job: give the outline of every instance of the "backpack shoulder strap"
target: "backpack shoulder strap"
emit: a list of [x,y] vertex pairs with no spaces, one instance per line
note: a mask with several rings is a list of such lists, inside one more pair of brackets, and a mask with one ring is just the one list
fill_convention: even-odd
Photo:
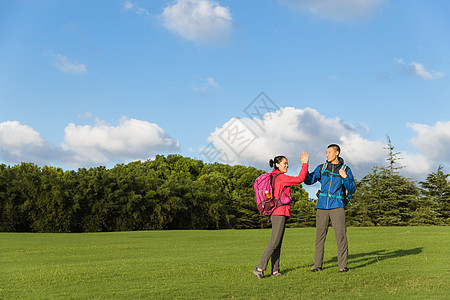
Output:
[[[348,170],[348,166],[346,164],[342,164],[344,165],[341,167],[342,170],[347,171]],[[344,182],[344,180],[341,176],[342,180],[342,185]]]
[[322,176],[325,171],[327,167],[327,163],[328,162],[324,163],[321,171],[321,178]]
[[[346,169],[347,167],[348,169],[347,165],[343,164],[344,165],[340,168],[345,171]],[[342,186],[344,186],[344,180],[341,176]],[[345,187],[344,188],[345,190]]]
[[275,187],[275,181],[276,177],[277,177],[281,174],[274,174],[270,173],[271,175],[271,185],[273,190]]
[[[282,174],[275,174],[273,175],[272,173],[271,177],[272,175],[272,180],[271,185],[272,183],[272,189],[273,193],[275,193],[275,179],[280,175]],[[282,195],[287,187],[285,185],[281,191],[279,197],[277,198],[273,194],[274,199],[280,199]]]

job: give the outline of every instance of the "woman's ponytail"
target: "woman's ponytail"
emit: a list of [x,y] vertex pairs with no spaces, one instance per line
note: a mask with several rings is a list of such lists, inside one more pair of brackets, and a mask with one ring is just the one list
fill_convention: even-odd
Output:
[[279,155],[281,156],[277,156],[273,159],[270,159],[269,162],[269,166],[272,168],[276,168],[274,169],[279,170],[277,166],[276,165],[276,164],[281,163],[282,160],[285,159],[287,160],[285,156]]
[[272,169],[273,168],[275,164],[274,165],[274,161],[275,160],[271,159],[269,161],[269,165]]

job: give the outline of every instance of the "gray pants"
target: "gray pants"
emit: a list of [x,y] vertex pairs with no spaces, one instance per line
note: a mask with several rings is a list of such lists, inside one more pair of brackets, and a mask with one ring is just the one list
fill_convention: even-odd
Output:
[[263,253],[259,263],[258,268],[265,270],[267,266],[269,259],[271,259],[272,269],[272,273],[279,270],[279,265],[281,249],[282,242],[285,230],[286,216],[276,215],[271,215],[272,228],[271,235],[269,243]]
[[332,224],[335,234],[335,238],[337,243],[338,253],[338,265],[340,269],[348,267],[348,245],[346,235],[346,230],[345,213],[344,208],[338,208],[329,210],[317,209],[316,218],[316,231],[315,252],[314,267],[322,267],[324,252],[324,245],[328,229],[329,220],[331,219]]

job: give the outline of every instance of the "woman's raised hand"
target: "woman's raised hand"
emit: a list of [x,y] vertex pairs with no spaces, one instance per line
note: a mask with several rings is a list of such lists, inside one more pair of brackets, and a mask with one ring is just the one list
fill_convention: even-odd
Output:
[[301,160],[303,164],[304,163],[308,164],[309,162],[309,156],[306,152],[302,152],[301,156]]

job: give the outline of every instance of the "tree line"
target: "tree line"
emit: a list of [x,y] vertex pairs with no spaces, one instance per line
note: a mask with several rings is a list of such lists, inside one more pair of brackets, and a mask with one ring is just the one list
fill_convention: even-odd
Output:
[[[178,155],[158,156],[153,160],[117,165],[111,169],[101,166],[87,169],[67,170],[50,166],[40,167],[32,163],[22,163],[14,166],[0,165],[0,232],[86,232],[177,229],[239,229],[268,227],[267,217],[263,217],[256,209],[253,187],[254,180],[266,171],[239,165],[233,166],[216,163],[211,164]],[[445,174],[442,167],[427,176],[424,182],[415,182],[400,175],[388,167],[376,167],[357,183],[357,190],[352,199],[353,205],[347,207],[347,224],[357,226],[440,225],[449,224],[450,189],[449,174]],[[308,198],[306,191],[299,185],[292,188],[292,208],[288,226],[295,227],[315,226],[315,200]]]

